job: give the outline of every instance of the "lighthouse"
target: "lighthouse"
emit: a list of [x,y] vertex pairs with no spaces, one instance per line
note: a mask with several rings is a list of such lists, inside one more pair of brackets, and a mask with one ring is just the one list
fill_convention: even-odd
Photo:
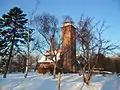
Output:
[[75,29],[74,24],[71,20],[67,20],[69,21],[65,21],[63,24],[62,29],[62,45],[63,59],[63,68],[67,71],[71,72],[75,72],[77,68],[76,63],[77,63],[76,60],[76,27]]

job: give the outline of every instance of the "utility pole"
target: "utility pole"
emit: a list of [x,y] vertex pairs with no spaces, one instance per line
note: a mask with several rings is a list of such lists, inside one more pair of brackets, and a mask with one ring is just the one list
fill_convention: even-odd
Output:
[[61,81],[60,83],[61,79],[61,72],[59,72],[58,75],[58,90],[60,90],[60,85]]

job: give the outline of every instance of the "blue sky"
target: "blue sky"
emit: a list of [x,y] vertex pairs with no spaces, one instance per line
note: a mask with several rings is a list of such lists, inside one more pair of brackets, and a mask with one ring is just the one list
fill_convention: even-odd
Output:
[[[40,0],[40,4],[38,9],[37,12],[38,13],[47,12],[53,14],[59,19],[60,23],[60,25],[62,25],[62,21],[64,16],[69,14],[77,25],[77,21],[78,22],[81,15],[82,14],[86,15],[84,16],[89,16],[95,18],[94,20],[95,22],[100,21],[106,20],[105,21],[107,26],[109,26],[111,27],[107,30],[106,31],[104,35],[105,38],[111,40],[112,42],[116,42],[118,41],[120,42],[120,9],[120,1],[118,0]],[[36,0],[0,0],[0,16],[5,13],[9,11],[9,9],[15,6],[17,6],[21,8],[25,13],[30,14],[35,7],[36,3]]]

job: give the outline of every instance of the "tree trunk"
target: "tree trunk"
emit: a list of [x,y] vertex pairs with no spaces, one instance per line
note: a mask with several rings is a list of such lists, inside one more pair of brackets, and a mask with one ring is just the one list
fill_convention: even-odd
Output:
[[91,77],[90,79],[89,75],[88,77],[84,77],[84,83],[88,85],[90,84]]
[[9,56],[8,61],[6,63],[5,71],[3,77],[3,78],[7,78],[6,77],[10,64],[12,55],[13,47],[13,43],[12,41],[11,46]]
[[89,73],[85,76],[83,78],[84,80],[84,84],[85,82],[88,86],[89,85],[92,77],[92,72]]
[[60,86],[61,80],[61,73],[59,71],[58,76],[58,90],[60,90]]
[[34,71],[35,73],[38,68],[38,61],[36,65],[35,66]]
[[26,62],[25,75],[24,77],[27,78],[29,66],[30,55],[29,52],[30,54],[29,49],[30,49],[29,40],[29,31],[28,34],[28,43],[27,41],[28,47],[27,45],[28,49],[28,56]]
[[27,57],[26,63],[25,72],[25,76],[23,77],[27,78],[28,70],[28,59]]
[[54,80],[56,77],[56,66],[57,68],[56,63],[54,63],[54,65],[53,76]]

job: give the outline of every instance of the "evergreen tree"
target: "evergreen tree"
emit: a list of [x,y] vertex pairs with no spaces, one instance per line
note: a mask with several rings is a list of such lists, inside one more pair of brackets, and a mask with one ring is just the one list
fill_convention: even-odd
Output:
[[22,47],[27,44],[27,42],[32,40],[31,35],[31,34],[33,30],[27,27],[28,21],[28,19],[26,19],[26,14],[24,14],[22,10],[20,8],[16,7],[15,7],[11,9],[10,10],[8,13],[3,15],[1,19],[0,17],[0,33],[1,37],[0,42],[0,53],[1,57],[3,54],[3,56],[8,54],[8,60],[7,60],[5,69],[4,76],[2,77],[6,78],[6,75],[8,71],[9,66],[11,61],[11,57],[13,57],[13,52],[14,50],[14,54],[22,51],[23,50]]

